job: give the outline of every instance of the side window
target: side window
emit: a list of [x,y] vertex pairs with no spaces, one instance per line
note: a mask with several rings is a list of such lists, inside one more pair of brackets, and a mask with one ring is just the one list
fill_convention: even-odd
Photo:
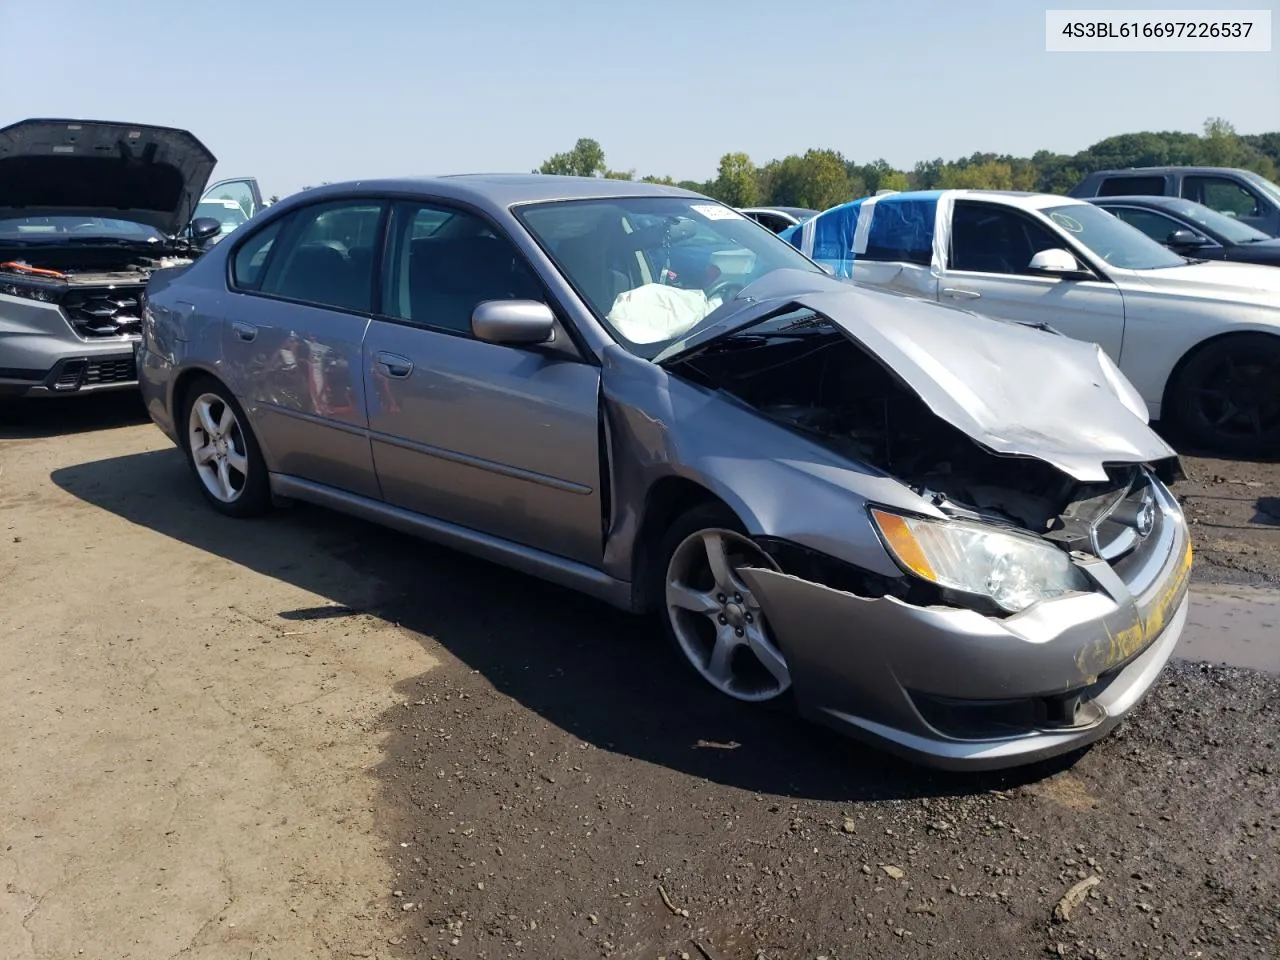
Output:
[[874,212],[868,233],[865,253],[859,255],[862,259],[884,261],[898,261],[927,266],[932,262],[936,210],[935,201],[904,200],[895,198],[892,202],[881,202],[872,208]]
[[1187,176],[1183,183],[1183,197],[1201,203],[1220,213],[1234,217],[1256,217],[1261,215],[1258,201],[1254,194],[1235,181],[1223,177],[1203,176]]
[[[384,280],[383,311],[386,315],[431,328],[470,334],[472,310],[480,302],[499,299],[546,300],[546,294],[532,269],[508,238],[496,234],[486,221],[475,215],[432,205],[405,203],[397,205]],[[436,223],[424,236],[422,224]]]
[[246,290],[256,290],[261,279],[271,250],[275,241],[290,218],[286,216],[279,219],[250,237],[236,249],[232,264],[232,280],[235,287]]
[[378,201],[348,200],[315,205],[295,214],[290,235],[282,240],[283,246],[271,259],[259,288],[260,292],[322,306],[364,313],[371,311],[374,276],[373,250],[384,205]]
[[1104,179],[1098,191],[1097,196],[1134,196],[1141,195],[1160,196],[1165,194],[1166,183],[1163,176],[1118,176]]
[[1013,210],[989,204],[961,201],[955,204],[952,222],[950,265],[953,270],[1005,274],[1026,274],[1032,255],[1043,250],[1066,247],[1065,243],[1046,228]]
[[1166,243],[1169,237],[1174,231],[1186,228],[1177,221],[1152,211],[1135,208],[1106,208],[1120,219],[1138,229],[1152,239],[1162,244]]

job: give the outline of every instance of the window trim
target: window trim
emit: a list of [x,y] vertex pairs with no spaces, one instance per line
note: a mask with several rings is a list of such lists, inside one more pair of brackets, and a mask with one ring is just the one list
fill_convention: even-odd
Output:
[[[294,304],[367,319],[375,315],[373,311],[379,307],[381,264],[384,253],[386,237],[386,224],[392,203],[384,195],[353,193],[326,197],[294,206],[265,222],[233,247],[226,259],[225,282],[229,292],[284,303]],[[319,206],[327,206],[345,202],[351,202],[382,206],[374,232],[374,243],[371,254],[371,273],[370,310],[364,311],[264,292],[260,287],[278,250],[295,242],[305,218],[303,212]],[[241,248],[280,220],[285,221],[282,228],[263,265],[263,272],[257,288],[251,290],[235,283],[234,262]]]
[[972,199],[957,199],[953,204],[946,254],[947,258],[943,273],[950,273],[986,277],[1003,277],[1060,282],[1062,278],[1031,273],[1003,273],[960,269],[953,266],[954,255],[955,219],[957,209],[962,206],[975,207],[1000,210],[1031,223],[1061,240],[1062,248],[1070,253],[1094,275],[1090,280],[1076,280],[1072,282],[1090,282],[1113,283],[1109,276],[1098,267],[1093,257],[1084,253],[1079,246],[1052,226],[1047,217],[1038,218],[1023,210],[1012,205]]

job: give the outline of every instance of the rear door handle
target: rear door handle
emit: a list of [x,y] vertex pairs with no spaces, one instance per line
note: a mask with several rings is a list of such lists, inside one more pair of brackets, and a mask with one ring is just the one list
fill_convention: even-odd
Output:
[[981,292],[958,288],[943,288],[943,295],[956,299],[977,299],[981,297]]
[[399,379],[407,378],[413,371],[413,362],[409,359],[400,355],[386,352],[379,352],[376,356],[376,361],[386,372],[388,376]]
[[256,326],[238,321],[233,321],[231,325],[233,331],[240,341],[251,342],[256,338],[258,330]]

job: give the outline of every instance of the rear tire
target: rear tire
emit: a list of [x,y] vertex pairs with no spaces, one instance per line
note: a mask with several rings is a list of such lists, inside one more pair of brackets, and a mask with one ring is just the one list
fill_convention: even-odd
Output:
[[187,461],[207,502],[218,512],[233,518],[246,518],[263,514],[271,508],[271,497],[266,465],[259,446],[243,410],[225,385],[211,377],[202,377],[190,384],[185,394],[179,426]]
[[1229,336],[1209,343],[1195,352],[1180,371],[1170,393],[1176,424],[1192,442],[1214,452],[1243,457],[1268,456],[1280,452],[1280,336],[1258,333],[1244,333]]

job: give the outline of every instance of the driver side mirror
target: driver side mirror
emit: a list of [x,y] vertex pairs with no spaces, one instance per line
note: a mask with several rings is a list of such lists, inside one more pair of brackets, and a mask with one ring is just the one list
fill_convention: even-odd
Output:
[[503,345],[529,345],[546,343],[554,340],[555,318],[551,308],[544,303],[530,300],[489,300],[477,304],[473,311],[471,319],[471,331],[476,340]]
[[1210,241],[1207,237],[1193,230],[1184,228],[1175,230],[1169,234],[1165,241],[1166,245],[1172,247],[1199,247],[1207,245]]
[[1059,277],[1065,279],[1092,279],[1092,273],[1084,268],[1071,253],[1064,249],[1053,248],[1035,252],[1028,265],[1028,270],[1032,272]]
[[194,240],[202,242],[218,234],[221,230],[221,224],[216,218],[208,217],[200,217],[193,220],[190,225],[191,236]]

